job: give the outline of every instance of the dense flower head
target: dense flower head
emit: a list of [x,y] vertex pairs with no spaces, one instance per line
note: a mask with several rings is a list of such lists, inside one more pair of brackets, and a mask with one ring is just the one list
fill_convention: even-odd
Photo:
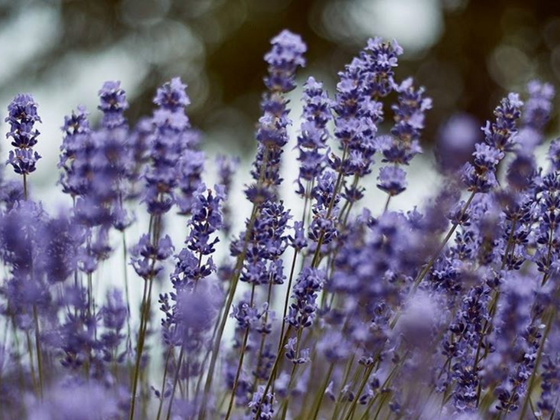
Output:
[[298,187],[297,192],[301,195],[305,194],[305,188],[304,184],[316,179],[322,171],[326,163],[327,158],[325,149],[327,148],[326,142],[329,138],[329,134],[326,125],[332,118],[331,109],[331,102],[323,88],[322,83],[317,82],[313,77],[309,77],[304,86],[303,98],[304,106],[302,118],[301,131],[297,139],[298,143],[297,147],[299,152],[298,159],[300,163],[299,174],[297,181]]
[[392,91],[393,87],[394,68],[398,66],[398,56],[402,55],[403,50],[395,39],[388,42],[379,37],[372,38],[374,39],[369,39],[365,48],[359,57],[364,61],[366,69],[366,91],[371,96],[383,97]]
[[84,106],[79,106],[71,114],[64,117],[64,123],[60,130],[64,133],[64,138],[61,147],[61,156],[59,164],[59,168],[66,165],[69,159],[74,159],[77,153],[83,145],[83,139],[89,135],[91,131],[88,118],[89,114],[87,110]]
[[514,93],[510,93],[507,97],[503,98],[499,106],[493,111],[496,118],[495,122],[488,121],[482,129],[485,136],[485,140],[487,144],[499,150],[506,152],[511,151],[515,143],[515,135],[517,132],[516,124],[521,114],[521,108],[524,104],[520,99],[518,94]]
[[27,175],[35,171],[37,161],[42,157],[31,148],[37,143],[37,138],[40,133],[33,125],[37,122],[42,122],[37,112],[37,104],[31,95],[27,94],[18,94],[8,107],[8,115],[5,120],[10,126],[10,130],[5,137],[13,139],[11,143],[16,149],[10,152],[7,163],[11,164],[17,174],[23,175]]
[[7,135],[8,138],[12,137],[12,146],[22,149],[26,149],[34,146],[37,142],[38,130],[34,129],[34,124],[41,121],[37,111],[38,106],[31,95],[27,94],[18,94],[13,100],[8,107],[8,115],[4,120],[10,124],[10,131]]
[[65,135],[61,147],[61,155],[58,166],[64,170],[59,179],[64,192],[74,197],[85,195],[88,189],[93,172],[92,159],[95,151],[95,147],[88,119],[88,113],[85,107],[80,106],[69,116],[65,116],[64,120],[64,124],[61,128]]
[[395,125],[391,131],[393,135],[397,136],[403,143],[407,144],[415,142],[419,139],[420,133],[424,126],[425,112],[433,107],[431,98],[424,97],[424,88],[420,88],[416,89],[413,85],[413,80],[409,78],[402,82],[396,89],[399,94],[398,103],[391,108],[394,112]]
[[8,163],[11,164],[14,169],[14,172],[21,175],[27,175],[35,171],[37,162],[41,157],[37,152],[30,149],[18,149],[9,152]]
[[289,92],[295,88],[294,75],[297,68],[305,66],[305,59],[303,55],[307,50],[306,46],[299,35],[293,33],[287,30],[284,30],[271,40],[272,48],[265,56],[265,60],[269,66],[269,74],[265,79],[265,83],[268,89],[273,92]]
[[189,132],[190,122],[184,111],[187,101],[173,98],[182,98],[186,85],[176,81],[167,83],[160,89],[162,94],[155,97],[154,103],[160,107],[154,112],[152,119],[154,130],[148,141],[148,154],[151,161],[144,174],[145,186],[143,200],[147,205],[149,214],[160,215],[167,213],[176,201],[175,189],[179,181],[179,165],[181,155],[189,146],[192,139]]
[[110,129],[126,125],[126,120],[123,114],[125,110],[129,107],[126,97],[126,92],[120,87],[120,81],[106,81],[98,93],[100,99],[100,103],[98,107],[103,113],[102,126]]
[[469,190],[484,193],[488,192],[496,186],[497,182],[495,173],[497,165],[504,157],[506,152],[512,151],[515,144],[515,140],[517,131],[517,121],[521,114],[520,110],[523,103],[517,94],[511,93],[505,98],[503,98],[499,106],[495,109],[494,114],[496,118],[495,122],[488,121],[482,129],[485,136],[485,144],[479,143],[475,145],[474,160],[473,164],[467,162],[462,169],[462,178]]
[[294,286],[293,295],[295,301],[290,307],[287,321],[295,328],[306,328],[312,325],[317,306],[316,300],[319,292],[322,288],[324,284],[324,279],[325,273],[321,270],[306,268],[300,274]]
[[294,79],[296,70],[306,64],[303,55],[307,49],[299,36],[285,30],[271,41],[273,47],[270,52],[265,55],[265,60],[269,65],[268,69],[269,75],[264,79],[267,90],[263,95],[261,102],[262,115],[259,119],[256,135],[258,143],[257,152],[251,173],[255,182],[246,189],[246,197],[254,203],[262,202],[274,197],[278,186],[283,181],[279,174],[283,148],[288,141],[287,127],[291,124],[288,114],[287,101],[283,95],[296,87]]
[[405,190],[407,185],[406,178],[406,173],[403,169],[398,166],[387,166],[382,168],[381,168],[378,179],[377,187],[391,196],[394,196],[399,194]]
[[[204,279],[216,271],[216,267],[211,256],[215,251],[215,247],[219,240],[215,235],[223,226],[223,219],[221,209],[221,204],[225,198],[222,186],[218,185],[214,187],[214,192],[206,188],[205,184],[201,184],[195,194],[189,224],[190,231],[185,242],[186,246],[177,256],[177,262],[174,271],[171,276],[172,283],[176,289],[191,289]],[[202,257],[208,257],[205,261]]]
[[284,280],[283,267],[281,257],[287,246],[288,236],[286,232],[291,216],[282,203],[266,202],[262,206],[251,230],[247,233],[242,233],[239,240],[233,242],[231,246],[232,255],[240,255],[243,251],[243,240],[247,234],[248,241],[245,252],[246,256],[241,273],[240,279],[245,282],[256,285],[270,284],[282,284]]
[[138,275],[145,279],[154,279],[163,269],[161,262],[171,256],[174,248],[170,237],[167,235],[161,238],[154,244],[148,235],[143,234],[137,244],[131,249],[131,264]]
[[190,100],[186,93],[187,85],[183,83],[179,77],[174,77],[159,88],[158,88],[156,96],[154,99],[154,103],[164,109],[170,110],[174,112],[180,109],[183,109],[190,104]]

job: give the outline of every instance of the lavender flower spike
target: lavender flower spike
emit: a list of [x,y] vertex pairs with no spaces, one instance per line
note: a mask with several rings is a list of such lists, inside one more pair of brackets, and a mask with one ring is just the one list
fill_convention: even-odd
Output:
[[263,96],[261,103],[263,114],[259,121],[256,137],[259,144],[252,174],[256,184],[249,187],[246,192],[248,199],[254,203],[263,201],[275,195],[275,189],[282,181],[279,175],[280,162],[284,147],[288,141],[287,127],[292,123],[288,117],[287,101],[283,95],[295,89],[295,71],[306,64],[303,55],[307,48],[299,36],[285,30],[271,40],[272,48],[265,56],[265,60],[268,64],[268,75],[265,79],[265,84],[268,90]]
[[10,124],[10,130],[5,137],[12,138],[11,145],[15,147],[15,150],[9,152],[8,163],[12,165],[16,173],[25,176],[35,171],[37,162],[41,157],[33,148],[37,142],[37,138],[40,133],[34,126],[36,122],[42,122],[37,112],[37,104],[31,95],[27,94],[18,94],[8,107],[8,115],[4,120]]
[[499,163],[504,157],[504,153],[512,151],[515,144],[515,136],[517,132],[516,123],[521,114],[520,110],[523,103],[515,93],[510,93],[508,97],[504,98],[494,112],[496,119],[492,124],[489,120],[482,129],[485,136],[485,144],[481,143],[476,145],[476,150],[473,154],[475,159],[473,163],[466,163],[462,171],[462,177],[465,184],[470,191],[484,193],[488,192],[497,185],[496,174],[496,168]]

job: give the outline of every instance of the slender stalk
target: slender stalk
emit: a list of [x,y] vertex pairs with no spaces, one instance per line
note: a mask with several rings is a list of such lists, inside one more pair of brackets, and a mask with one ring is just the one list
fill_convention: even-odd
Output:
[[128,271],[128,264],[127,266],[128,258],[128,252],[127,247],[126,234],[123,229],[122,235],[123,257],[123,271],[124,277],[125,293],[127,309],[128,315],[126,319],[127,321],[127,349],[130,344],[131,339],[132,335],[131,332],[130,317],[131,313],[130,296],[129,290]]
[[[342,381],[341,380],[341,385],[342,389],[346,384],[356,355],[356,353],[352,353],[352,355],[348,361],[346,365],[345,370]],[[331,416],[331,420],[335,420],[337,417],[340,407],[341,397],[340,399],[340,394],[339,394],[336,399],[332,417]]]
[[183,359],[184,355],[184,346],[181,346],[181,349],[175,374],[172,390],[170,397],[170,400],[167,413],[166,420],[170,420],[172,407],[175,393],[179,377]]
[[23,174],[23,186],[24,200],[26,201],[28,200],[28,196],[27,179],[27,174]]
[[[226,412],[225,420],[229,420],[232,412],[234,402],[238,384],[241,372],[247,345],[250,329],[248,326],[245,330],[242,345],[240,351],[240,356],[236,373],[228,405],[227,414]],[[255,289],[255,285],[253,282],[251,293],[251,297],[249,306],[252,307],[254,302]]]
[[311,420],[316,420],[321,408],[322,401],[327,387],[329,383],[334,367],[334,363],[331,363],[322,386],[319,391],[317,395],[316,400],[313,405],[313,410]]
[[37,365],[39,382],[38,387],[39,385],[39,390],[40,398],[43,399],[43,372],[41,351],[40,342],[40,335],[38,315],[36,306],[34,304],[33,309],[33,316],[35,328],[35,343],[36,349]]
[[[279,352],[276,358],[267,382],[266,386],[265,386],[262,399],[264,400],[269,390],[277,372],[279,365],[281,359],[284,353],[284,347],[286,344],[292,327],[293,326],[289,325],[285,332],[285,334],[281,342],[281,347]],[[258,406],[257,411],[255,414],[255,419],[258,419],[260,414],[262,410],[262,400]]]
[[392,195],[388,194],[387,200],[386,201],[384,207],[383,213],[386,213],[388,211],[390,202],[392,197]]
[[229,311],[233,302],[234,297],[237,286],[239,280],[244,259],[248,249],[249,240],[250,234],[255,222],[258,211],[258,207],[254,204],[251,216],[248,223],[246,233],[244,239],[244,244],[242,252],[238,258],[234,270],[234,276],[232,279],[228,296],[219,321],[219,325],[212,349],[212,354],[204,388],[201,406],[199,412],[199,420],[204,420],[206,415],[204,408],[207,403],[210,389],[211,387],[223,333],[227,322]]
[[373,365],[366,367],[365,370],[363,378],[357,393],[351,405],[347,415],[346,414],[345,420],[350,420],[356,408],[359,398],[359,397],[362,393],[365,386],[373,369]]
[[169,368],[168,369],[169,364],[169,360],[173,351],[173,347],[174,346],[170,345],[165,360],[165,365],[162,382],[161,393],[156,420],[160,420],[160,418],[162,411],[165,392],[166,381]]
[[241,372],[245,354],[246,350],[247,343],[249,335],[249,328],[247,328],[244,335],[242,346],[240,351],[241,351],[240,357],[231,393],[225,418],[225,420],[229,420],[230,416],[231,416],[237,388]]
[[527,389],[523,403],[520,412],[519,419],[523,420],[528,406],[532,391],[536,381],[536,373],[540,364],[544,347],[545,347],[546,341],[551,329],[553,321],[555,317],[556,313],[556,309],[550,309],[549,314],[546,321],[546,327],[541,339],[541,343],[538,350],[534,365],[528,384]]
[[286,317],[287,315],[291,288],[294,276],[295,268],[298,254],[298,250],[294,250],[294,255],[292,261],[289,279],[288,281],[286,294],[284,304],[280,336],[279,345],[278,351],[280,351],[280,347],[285,330],[286,324]]
[[[268,322],[269,311],[266,311],[263,318],[263,331],[261,334],[261,338],[257,357],[256,362],[256,367],[254,375],[253,388],[252,386],[253,392],[257,389],[259,380],[257,372],[261,362],[264,349],[265,342],[268,335],[265,331],[266,329],[266,325]],[[271,303],[272,289],[273,283],[271,278],[269,279],[266,304],[269,309],[271,307]]]
[[[140,370],[141,360],[145,342],[148,321],[149,321],[150,308],[153,283],[153,278],[151,276],[144,280],[144,285],[141,309],[141,315],[139,333],[137,345],[136,358],[133,376],[131,399],[131,404],[129,414],[129,420],[133,420],[135,411],[136,395],[138,387],[138,382],[140,374]],[[150,218],[150,234],[152,234],[152,242],[154,245],[158,243],[159,239],[160,216]],[[150,271],[153,272],[156,261],[153,257]]]
[[33,387],[39,397],[40,393],[40,392],[38,388],[34,364],[34,360],[32,347],[30,335],[28,331],[27,330],[26,335],[27,350],[29,354],[30,366],[31,376]]

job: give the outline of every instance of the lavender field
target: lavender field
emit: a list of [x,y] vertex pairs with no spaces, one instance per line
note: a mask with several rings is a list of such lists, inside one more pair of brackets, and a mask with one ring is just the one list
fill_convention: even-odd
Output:
[[[560,420],[560,139],[553,136],[555,82],[533,78],[519,91],[506,92],[480,127],[473,116],[459,112],[429,128],[430,114],[440,98],[401,70],[407,52],[395,39],[367,38],[348,63],[332,74],[310,74],[307,65],[313,49],[299,33],[286,29],[270,34],[269,51],[262,51],[260,114],[254,130],[250,160],[230,153],[230,144],[207,145],[207,136],[190,119],[191,87],[179,76],[161,80],[146,116],[131,118],[125,80],[109,80],[99,86],[96,109],[78,104],[58,123],[41,116],[51,105],[24,91],[2,106],[2,146],[8,159],[0,174],[0,420],[487,420]],[[61,125],[57,140],[42,133],[42,125]],[[58,164],[39,155],[55,143]],[[437,137],[437,144],[424,144],[426,133]]]

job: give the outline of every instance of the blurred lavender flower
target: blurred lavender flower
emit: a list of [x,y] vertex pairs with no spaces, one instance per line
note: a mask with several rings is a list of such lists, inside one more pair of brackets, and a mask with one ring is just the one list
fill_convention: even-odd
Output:
[[453,173],[462,167],[469,159],[474,149],[474,145],[480,141],[481,137],[478,124],[475,118],[467,114],[458,114],[453,116],[440,127],[437,140],[436,151],[436,156],[439,168],[446,173]]

